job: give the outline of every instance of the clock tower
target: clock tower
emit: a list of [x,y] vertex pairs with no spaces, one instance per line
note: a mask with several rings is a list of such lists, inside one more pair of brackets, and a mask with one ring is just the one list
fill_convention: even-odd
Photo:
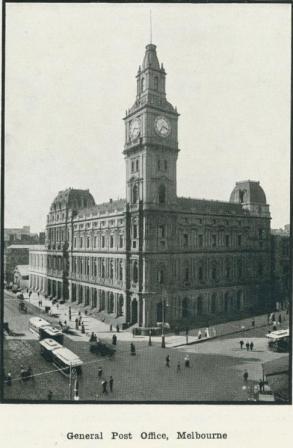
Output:
[[166,74],[163,64],[159,64],[155,45],[148,43],[142,65],[138,70],[137,77],[137,93],[134,105],[126,111],[125,122],[125,141],[124,152],[126,163],[126,197],[129,204],[133,207],[141,201],[144,208],[162,207],[174,204],[176,200],[176,166],[178,151],[177,128],[179,113],[166,99]]

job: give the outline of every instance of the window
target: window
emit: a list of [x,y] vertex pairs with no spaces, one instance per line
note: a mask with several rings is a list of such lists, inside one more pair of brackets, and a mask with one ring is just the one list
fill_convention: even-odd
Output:
[[217,276],[217,270],[215,265],[211,267],[213,268],[212,269],[211,274],[212,280],[216,280]]
[[114,238],[112,234],[110,237],[110,248],[113,248],[114,244]]
[[75,236],[74,238],[74,248],[76,248],[77,242],[77,240]]
[[86,239],[86,247],[89,248],[90,246],[90,239],[88,236]]
[[93,274],[96,278],[97,274],[97,264],[96,260],[94,260],[93,265]]
[[138,268],[136,260],[133,265],[133,280],[136,284],[138,280]]
[[228,247],[230,246],[230,236],[229,235],[225,235],[225,246]]
[[160,185],[159,190],[159,204],[164,204],[166,201],[166,190],[165,185]]
[[134,170],[135,164],[133,160],[131,163],[131,171],[133,174]]
[[142,78],[141,81],[141,92],[145,91],[144,90],[144,78]]
[[102,234],[101,243],[102,248],[105,248],[105,236],[103,235]]
[[157,162],[157,167],[160,172],[161,167],[160,162],[160,161],[159,159]]
[[237,265],[237,274],[238,278],[241,278],[242,276],[242,264],[241,260],[238,260]]
[[123,278],[123,265],[121,260],[119,263],[119,280],[121,280],[122,282]]
[[110,279],[113,279],[113,261],[111,260],[110,259],[109,268]]
[[158,90],[158,78],[156,75],[154,78],[154,90]]
[[201,249],[203,246],[203,235],[199,235],[198,238],[198,245]]
[[238,247],[241,247],[242,243],[242,235],[238,235],[237,239],[238,245]]
[[158,230],[158,234],[159,238],[165,238],[165,225],[159,225]]
[[188,247],[188,234],[184,233],[186,234],[183,234],[183,247],[186,247],[184,248]]
[[136,160],[136,171],[140,170],[139,169],[139,160]]
[[134,239],[137,238],[137,226],[135,223],[133,226],[133,237]]
[[158,282],[159,284],[163,284],[164,282],[164,272],[162,269],[158,271],[158,277],[157,275]]
[[165,171],[167,171],[168,165],[167,160],[164,160],[164,167]]
[[203,279],[203,268],[200,266],[198,270],[198,275],[199,281],[202,281]]
[[217,241],[216,235],[212,235],[212,247],[216,247]]
[[226,279],[230,279],[231,275],[231,267],[228,265],[227,264],[225,271]]
[[94,246],[96,249],[97,245],[97,236],[95,236],[94,239]]
[[123,235],[120,235],[119,238],[119,247],[122,248],[123,248]]
[[185,281],[189,281],[189,269],[187,266],[185,269],[185,273],[184,277]]
[[137,203],[138,199],[138,188],[136,184],[133,186],[132,195],[132,201],[133,203]]
[[83,237],[80,237],[80,248],[84,247],[83,246]]

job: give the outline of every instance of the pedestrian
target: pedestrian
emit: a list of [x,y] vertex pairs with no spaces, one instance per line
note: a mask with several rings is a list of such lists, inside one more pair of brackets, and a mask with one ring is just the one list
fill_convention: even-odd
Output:
[[132,342],[130,345],[130,351],[132,356],[136,355],[136,349],[134,344]]
[[81,330],[82,334],[85,334],[85,327],[83,322],[82,325],[82,329]]
[[119,332],[120,330],[120,328],[118,324],[116,327],[116,331]]
[[243,349],[244,341],[242,340],[240,340],[239,344],[240,342],[241,351]]
[[279,325],[280,324],[282,323],[282,318],[281,313],[278,318]]
[[245,345],[246,345],[247,352],[248,350],[249,352],[250,345],[248,341],[247,341]]
[[277,324],[275,320],[273,323],[273,331],[276,331],[277,329]]
[[247,382],[248,380],[248,376],[249,376],[247,371],[246,369],[243,375],[244,382]]
[[113,392],[113,385],[114,381],[112,376],[110,376],[109,382],[110,392]]
[[103,371],[101,367],[99,367],[98,370],[98,378],[101,379]]
[[270,313],[268,313],[267,316],[267,322],[269,325],[270,321]]
[[198,339],[200,340],[202,338],[202,334],[200,329],[198,332]]
[[39,299],[38,304],[38,306],[41,307],[41,301]]
[[185,368],[186,367],[188,367],[189,369],[190,365],[190,358],[188,354],[187,354],[184,359]]
[[53,392],[50,390],[49,389],[47,397],[49,401],[51,401],[53,396]]
[[80,315],[79,319],[79,323],[78,321],[80,327],[82,324],[82,319]]
[[263,392],[264,390],[264,382],[261,378],[259,381],[259,388],[260,392]]
[[95,337],[94,332],[92,332],[90,337],[89,342],[94,342],[95,341]]
[[22,382],[26,381],[25,380],[26,374],[26,370],[25,370],[23,365],[21,365],[20,373]]
[[276,314],[272,313],[271,318],[271,319],[274,323],[275,319],[275,315]]
[[250,350],[252,351],[254,347],[254,343],[252,341],[250,344]]
[[40,301],[40,304],[41,308],[43,303],[42,302],[42,298]]
[[114,333],[112,337],[112,344],[115,345],[117,344],[117,337]]
[[108,381],[104,380],[102,382],[102,392],[103,394],[107,394],[108,393],[107,388],[107,382]]
[[134,339],[135,336],[135,326],[132,330],[132,335]]
[[76,330],[78,330],[79,324],[78,318],[76,318],[75,321],[75,326]]
[[27,376],[29,380],[30,378],[33,382],[34,380],[33,372],[31,366],[29,366],[27,370]]
[[170,355],[167,355],[166,358],[166,366],[169,367],[170,367]]
[[37,294],[39,298],[40,293],[39,295],[39,290],[37,293]]
[[12,384],[12,377],[11,372],[9,372],[7,373],[6,384],[9,386],[13,385]]
[[56,308],[59,309],[59,303],[57,301]]
[[179,361],[178,360],[177,367],[177,373],[181,371],[181,366]]
[[109,329],[110,332],[112,332],[112,324],[110,324]]
[[68,321],[64,320],[64,326],[67,326],[67,322]]
[[255,326],[255,319],[252,319],[252,328],[256,327]]
[[79,317],[81,317],[81,311],[79,311],[78,314]]

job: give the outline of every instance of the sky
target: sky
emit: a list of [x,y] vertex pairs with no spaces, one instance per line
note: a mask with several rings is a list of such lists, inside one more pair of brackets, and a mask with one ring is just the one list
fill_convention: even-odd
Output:
[[145,47],[150,41],[149,11],[152,10],[152,42],[157,45],[157,53],[167,72],[167,98],[179,111],[179,154],[177,168],[177,195],[187,197],[228,200],[237,180],[259,180],[270,205],[273,229],[282,227],[289,222],[290,154],[290,50],[291,40],[290,5],[266,4],[150,4],[7,4],[6,39],[5,227],[20,227],[30,225],[33,232],[43,231],[50,205],[59,191],[70,187],[90,190],[97,203],[125,196],[124,125],[123,118],[126,110],[134,103],[136,92],[135,76],[144,56]]

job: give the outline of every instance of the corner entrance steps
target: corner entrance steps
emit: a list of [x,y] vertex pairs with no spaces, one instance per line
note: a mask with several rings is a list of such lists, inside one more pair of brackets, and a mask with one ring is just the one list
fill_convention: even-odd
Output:
[[192,336],[188,336],[188,343],[186,340],[186,336],[167,336],[165,339],[165,343],[167,348],[172,348],[189,345],[206,342],[214,339],[218,336],[203,337],[199,339],[198,337]]

